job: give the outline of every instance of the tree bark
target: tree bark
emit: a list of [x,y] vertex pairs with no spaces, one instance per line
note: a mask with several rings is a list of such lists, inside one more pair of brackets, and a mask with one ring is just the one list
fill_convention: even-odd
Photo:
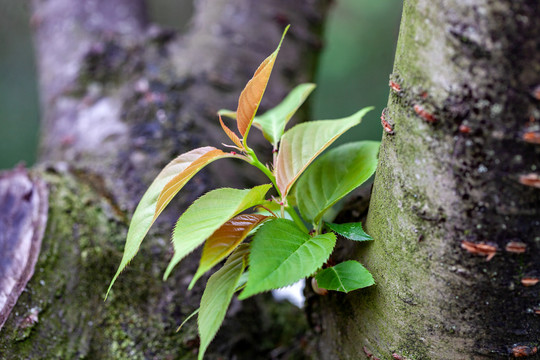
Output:
[[540,4],[535,1],[455,1],[405,0],[392,80],[402,90],[390,93],[386,118],[391,134],[385,132],[367,220],[367,230],[376,240],[355,250],[357,256],[375,276],[376,286],[347,295],[334,294],[311,301],[324,310],[315,325],[322,331],[319,349],[321,359],[397,358],[418,359],[474,359],[519,357],[536,358],[540,335],[540,285],[533,285],[540,274],[540,191],[539,187],[540,159],[539,131],[540,79]]
[[[32,177],[46,181],[50,193],[47,226],[33,276],[1,331],[0,356],[4,359],[186,359],[194,357],[198,347],[195,321],[187,324],[180,334],[174,333],[178,324],[198,306],[202,284],[189,293],[185,289],[198,264],[197,253],[184,261],[167,282],[161,282],[162,273],[171,255],[168,235],[181,209],[210,188],[223,184],[248,185],[255,180],[235,175],[237,165],[215,167],[197,177],[183,190],[184,196],[167,210],[143,244],[139,254],[115,285],[108,301],[103,301],[104,293],[120,261],[130,215],[145,189],[163,166],[176,155],[199,146],[217,145],[226,139],[219,136],[216,112],[219,108],[235,108],[239,93],[258,65],[275,48],[285,24],[293,24],[281,52],[261,110],[280,101],[292,87],[311,78],[321,42],[320,34],[329,1],[282,1],[228,0],[198,1],[191,31],[182,37],[147,23],[143,0],[34,0],[32,23],[35,29],[43,113],[41,163],[32,172]],[[228,320],[207,353],[208,360],[233,356],[238,359],[304,357],[305,353],[298,336],[306,329],[301,314],[290,307],[275,304],[269,296],[233,303],[228,314],[234,319]]]

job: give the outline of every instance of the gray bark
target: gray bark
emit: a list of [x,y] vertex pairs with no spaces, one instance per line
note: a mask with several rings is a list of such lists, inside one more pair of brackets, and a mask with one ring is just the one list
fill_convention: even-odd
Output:
[[44,231],[47,222],[48,196],[45,184],[38,179],[33,181],[23,169],[19,168],[0,175],[0,228],[0,278],[0,328],[2,327],[27,283],[32,277],[40,250]]
[[314,325],[321,330],[320,354],[322,359],[396,358],[419,359],[473,359],[517,357],[538,358],[537,348],[540,340],[540,285],[533,285],[540,274],[540,192],[538,181],[540,169],[539,121],[540,89],[540,4],[535,1],[449,1],[409,0],[405,3],[392,81],[400,85],[402,91],[390,93],[386,119],[393,128],[394,135],[385,132],[367,220],[367,230],[376,240],[356,250],[355,254],[375,276],[377,286],[348,295],[333,294],[312,302],[325,310]]
[[[103,301],[104,293],[120,261],[130,214],[146,188],[162,167],[176,155],[198,146],[217,145],[226,139],[219,136],[216,112],[219,108],[235,108],[239,93],[258,65],[276,47],[285,24],[291,23],[292,27],[285,41],[261,110],[278,102],[296,84],[310,79],[321,42],[319,36],[329,1],[280,1],[228,0],[198,1],[192,27],[183,37],[146,23],[143,1],[118,1],[34,0],[32,24],[35,30],[44,117],[41,146],[41,162],[31,176],[45,180],[50,191],[47,227],[33,276],[18,300],[0,334],[0,354],[3,359],[194,359],[198,347],[195,322],[188,323],[181,334],[174,333],[178,324],[197,307],[205,279],[191,293],[185,290],[198,262],[197,254],[184,261],[167,282],[160,281],[171,253],[169,234],[179,211],[205,191],[218,185],[233,183],[235,187],[255,181],[234,175],[236,164],[202,173],[183,190],[184,196],[166,211],[144,243],[139,254],[115,285],[108,301]],[[232,303],[230,317],[209,350],[207,358],[233,357],[241,359],[303,357],[305,353],[300,337],[305,328],[301,314],[289,307],[276,304],[266,295],[250,301]]]

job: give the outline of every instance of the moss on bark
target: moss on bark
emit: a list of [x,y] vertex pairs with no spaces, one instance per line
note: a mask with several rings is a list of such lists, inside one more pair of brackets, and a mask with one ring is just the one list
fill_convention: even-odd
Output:
[[[68,0],[33,1],[44,116],[41,161],[55,162],[36,171],[50,186],[49,220],[35,274],[1,331],[0,357],[8,359],[191,359],[196,357],[198,342],[195,321],[188,323],[178,335],[175,328],[198,306],[205,278],[191,293],[185,291],[197,266],[198,254],[186,259],[165,284],[160,279],[170,255],[169,233],[179,211],[202,193],[219,184],[249,185],[253,177],[239,178],[232,170],[200,174],[183,189],[184,198],[164,212],[143,244],[139,254],[117,282],[107,302],[103,302],[104,293],[120,261],[130,214],[146,187],[163,166],[175,156],[199,146],[218,145],[225,138],[217,136],[216,111],[222,107],[234,107],[241,90],[261,61],[273,50],[286,23],[290,21],[294,27],[280,55],[282,62],[274,68],[273,83],[267,92],[268,104],[277,103],[297,82],[309,81],[320,46],[319,36],[329,1],[275,3],[239,0],[221,0],[197,3],[196,17],[189,33],[181,38],[155,27],[146,29],[142,1],[100,0],[89,4]],[[304,358],[303,337],[306,327],[303,314],[289,304],[276,304],[269,294],[240,303],[234,302],[224,326],[207,353],[208,360],[231,356],[240,359],[268,358]]]
[[[165,283],[161,279],[169,246],[167,237],[153,237],[144,242],[139,254],[114,287],[107,302],[103,300],[108,284],[121,258],[127,225],[123,214],[116,212],[109,199],[99,194],[92,186],[82,182],[71,172],[48,169],[36,174],[46,180],[50,188],[49,220],[35,274],[4,327],[0,339],[0,354],[6,359],[193,359],[198,349],[198,340],[195,320],[187,323],[179,334],[175,332],[178,324],[197,307],[202,287],[195,288],[193,296],[186,297],[185,290],[193,271],[192,266],[185,266],[175,271],[172,278]],[[269,296],[246,302],[245,306],[233,305],[232,318],[225,323],[224,329],[210,349],[207,358],[214,359],[233,354],[239,358],[249,359],[268,356],[270,351],[281,348],[291,356],[302,357],[303,350],[296,344],[306,329],[303,314],[289,304],[278,304]],[[37,321],[27,321],[31,315]]]
[[[365,347],[376,356],[385,359],[397,354],[409,359],[463,359],[508,358],[516,346],[526,346],[532,351],[539,341],[540,323],[532,311],[538,304],[538,289],[520,284],[525,273],[538,274],[540,196],[538,189],[521,184],[518,175],[537,171],[540,167],[540,146],[523,140],[523,132],[534,130],[538,115],[538,101],[530,92],[540,81],[538,70],[540,25],[532,19],[540,14],[538,4],[527,1],[434,1],[412,0],[405,3],[392,80],[400,84],[402,90],[389,96],[388,119],[394,126],[394,135],[384,134],[367,223],[367,230],[375,241],[358,249],[357,256],[375,276],[376,286],[350,295],[333,294],[319,302],[332,310],[322,316],[321,358],[357,359]],[[493,246],[496,252],[493,260],[466,250],[464,242]],[[512,241],[524,242],[527,249],[523,254],[510,253],[504,249]]]

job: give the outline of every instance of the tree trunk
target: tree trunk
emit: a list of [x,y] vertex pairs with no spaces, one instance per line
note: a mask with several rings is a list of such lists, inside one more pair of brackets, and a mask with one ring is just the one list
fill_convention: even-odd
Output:
[[[145,241],[139,254],[115,285],[109,299],[103,302],[105,291],[120,261],[129,218],[143,192],[162,167],[176,155],[200,146],[217,145],[226,139],[219,135],[216,113],[219,108],[235,108],[239,93],[261,61],[275,48],[285,24],[293,24],[284,44],[262,107],[277,103],[294,86],[311,78],[321,42],[320,34],[329,1],[284,1],[226,0],[198,1],[191,31],[182,37],[147,23],[143,0],[34,0],[32,24],[35,28],[43,112],[41,162],[24,181],[46,182],[50,193],[47,225],[32,279],[18,300],[0,334],[0,355],[1,359],[192,359],[198,348],[195,321],[188,323],[178,335],[175,328],[198,306],[202,284],[189,293],[186,288],[198,262],[197,254],[184,261],[167,282],[162,282],[161,277],[170,256],[169,234],[180,210],[210,188],[223,184],[248,185],[248,178],[235,175],[236,165],[222,165],[200,175],[186,186],[182,199],[171,205]],[[232,303],[230,317],[207,353],[207,359],[232,356],[239,359],[303,357],[305,352],[298,338],[305,329],[301,314],[290,307],[275,304],[268,295],[248,301]],[[6,310],[0,302],[0,319]],[[9,182],[11,177],[6,175],[0,181]],[[21,191],[21,199],[29,195]]]
[[321,331],[320,359],[403,359],[473,359],[517,357],[538,358],[537,348],[540,340],[540,284],[536,285],[540,272],[540,26],[540,4],[536,1],[457,1],[405,0],[403,15],[392,81],[397,85],[390,95],[385,118],[389,132],[385,132],[367,220],[367,230],[376,240],[355,250],[357,256],[375,276],[376,286],[347,295],[335,294],[310,300],[311,305],[323,309],[321,317],[313,316],[315,327]]

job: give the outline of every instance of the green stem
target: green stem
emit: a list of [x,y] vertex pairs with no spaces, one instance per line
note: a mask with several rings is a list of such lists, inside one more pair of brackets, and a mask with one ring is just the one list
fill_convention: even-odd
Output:
[[322,231],[322,227],[323,223],[321,219],[318,224],[313,223],[313,227],[315,231],[315,235],[319,235]]
[[281,193],[277,185],[275,177],[269,169],[259,161],[255,153],[252,149],[248,148],[246,148],[246,152],[248,156],[249,161],[248,162],[259,169],[270,179],[278,194],[281,198]]
[[298,227],[307,233],[309,233],[309,231],[302,220],[293,207],[288,206],[287,205],[286,210],[292,218],[295,223],[296,223]]

